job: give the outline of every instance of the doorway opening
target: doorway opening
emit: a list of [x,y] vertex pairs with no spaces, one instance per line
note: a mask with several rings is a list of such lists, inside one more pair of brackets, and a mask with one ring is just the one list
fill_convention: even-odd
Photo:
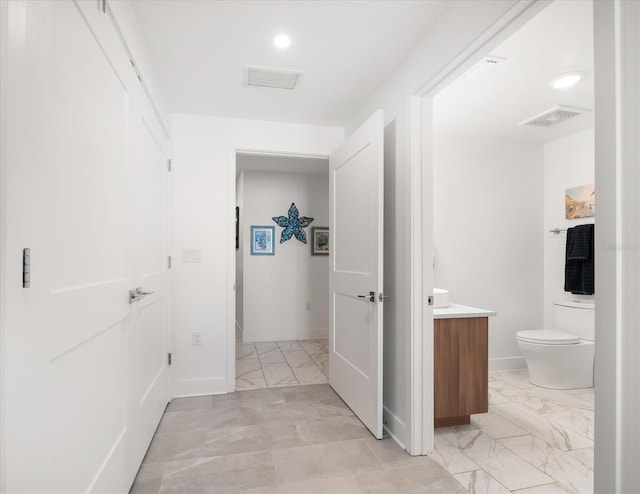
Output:
[[[424,210],[427,226],[432,220],[432,249],[425,249],[425,267],[433,285],[448,289],[453,303],[490,309],[498,313],[489,323],[489,412],[471,418],[471,426],[484,446],[488,447],[500,437],[504,457],[523,462],[517,470],[545,473],[535,482],[579,486],[579,491],[593,490],[594,388],[565,391],[538,388],[530,384],[527,368],[516,341],[517,331],[538,328],[553,329],[552,308],[554,300],[593,301],[593,295],[565,293],[564,278],[566,228],[594,222],[594,216],[570,219],[564,206],[567,189],[594,184],[593,2],[551,2],[508,36],[487,43],[458,68],[456,79],[448,77],[446,83],[426,91],[420,102],[425,133],[424,152],[429,165],[425,197],[431,195]],[[483,483],[506,486],[510,490],[532,487],[518,484],[523,478],[494,470],[472,451],[463,452],[484,470]],[[573,107],[580,115],[547,127],[525,123],[556,107]],[[555,90],[549,83],[560,74],[580,70],[585,78],[572,89]],[[543,456],[571,466],[560,474],[537,460]],[[571,440],[566,444],[555,443],[553,431],[563,431]],[[437,434],[435,448],[453,446]],[[529,436],[526,448],[521,438]]]
[[[310,157],[238,152],[236,160],[236,390],[242,390],[303,384],[323,384],[328,382],[329,280],[329,261],[327,239],[329,216],[329,163],[327,157]],[[296,219],[300,229],[293,228]],[[293,226],[285,233],[288,223]],[[273,218],[280,218],[280,226]]]

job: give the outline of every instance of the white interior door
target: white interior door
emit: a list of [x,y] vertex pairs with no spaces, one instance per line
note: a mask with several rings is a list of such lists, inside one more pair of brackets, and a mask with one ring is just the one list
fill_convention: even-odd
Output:
[[330,334],[329,338],[330,382],[332,387],[377,438],[382,438],[382,419],[383,305],[382,301],[383,273],[383,146],[384,131],[383,111],[378,109],[330,158],[330,221],[331,243],[330,302]]
[[[149,438],[169,397],[164,366],[166,329],[166,273],[161,264],[166,242],[163,223],[165,183],[159,168],[163,147],[149,118],[145,129],[140,84],[108,15],[93,1],[48,0],[34,1],[8,1],[8,68],[2,103],[6,159],[6,286],[5,379],[4,402],[6,433],[4,441],[6,492],[127,492]],[[128,304],[128,290],[138,285],[157,292],[138,304]],[[30,248],[30,287],[23,287],[23,251]]]
[[167,236],[168,200],[168,140],[142,90],[138,87],[136,100],[140,104],[132,104],[130,110],[129,185],[128,217],[130,221],[129,240],[129,249],[131,289],[138,288],[149,295],[140,295],[130,305],[131,316],[128,336],[129,352],[129,425],[132,430],[132,445],[134,464],[139,465],[142,460],[170,397],[170,369],[168,361],[170,342],[168,327],[168,240]]

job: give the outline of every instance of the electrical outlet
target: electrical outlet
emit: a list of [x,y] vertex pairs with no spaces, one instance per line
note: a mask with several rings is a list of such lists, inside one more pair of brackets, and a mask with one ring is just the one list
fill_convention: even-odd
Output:
[[192,345],[195,346],[201,346],[202,344],[202,333],[200,332],[192,332]]

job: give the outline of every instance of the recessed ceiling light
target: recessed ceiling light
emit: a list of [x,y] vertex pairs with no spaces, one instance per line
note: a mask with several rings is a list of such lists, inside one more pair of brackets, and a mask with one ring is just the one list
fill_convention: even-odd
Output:
[[286,48],[290,45],[291,41],[291,39],[285,34],[279,34],[274,38],[273,42],[275,46],[282,49]]
[[584,76],[584,72],[580,71],[568,72],[570,73],[563,74],[553,79],[550,83],[551,87],[558,89],[563,89],[571,87],[578,83]]

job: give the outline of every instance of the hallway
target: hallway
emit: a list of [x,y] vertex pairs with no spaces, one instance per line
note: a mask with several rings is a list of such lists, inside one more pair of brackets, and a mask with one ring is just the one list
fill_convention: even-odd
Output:
[[376,440],[327,384],[246,391],[223,395],[175,399],[169,405],[134,483],[130,494],[199,494],[221,492],[264,494],[269,493],[295,494],[310,493],[318,494],[411,493],[464,493],[462,486],[444,469],[428,457],[411,457],[391,439]]
[[246,343],[236,342],[236,391],[286,386],[328,383],[329,367],[327,339],[317,339],[280,342]]

